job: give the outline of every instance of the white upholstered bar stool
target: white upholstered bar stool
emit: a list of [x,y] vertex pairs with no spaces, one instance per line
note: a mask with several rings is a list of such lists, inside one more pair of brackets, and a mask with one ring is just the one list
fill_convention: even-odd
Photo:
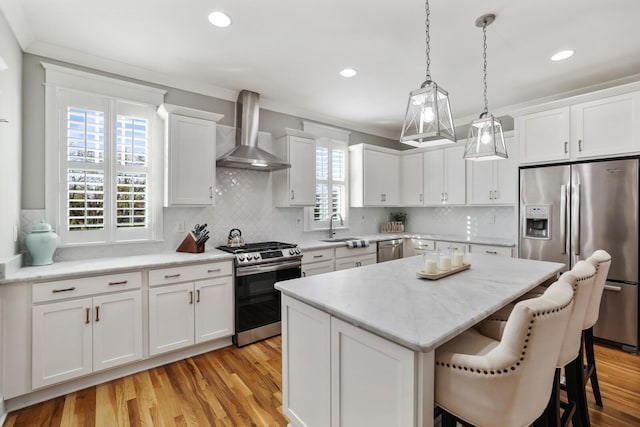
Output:
[[485,336],[474,329],[467,330],[435,351],[435,402],[443,411],[443,427],[450,425],[454,417],[477,426],[506,427],[528,426],[540,416],[548,402],[561,345],[572,309],[574,292],[571,284],[559,279],[539,297],[520,302],[514,307],[506,323],[502,337]]
[[593,327],[597,321],[599,316],[600,305],[606,281],[611,264],[611,258],[610,254],[603,250],[596,250],[587,260],[596,268],[596,277],[591,296],[587,309],[583,326],[583,340],[584,350],[586,357],[586,365],[584,375],[584,379],[585,383],[590,380],[596,404],[601,407],[603,406],[597,375],[594,350],[593,333]]
[[[547,418],[551,425],[568,425],[569,421],[573,420],[574,425],[588,425],[588,414],[585,420],[583,412],[586,407],[586,401],[581,399],[584,394],[584,385],[582,375],[582,355],[581,351],[582,341],[582,328],[592,292],[597,271],[589,261],[579,261],[572,270],[562,274],[559,279],[570,284],[574,292],[574,302],[562,342],[557,362],[551,397],[548,402],[547,413]],[[509,307],[496,313],[489,319],[481,323],[476,329],[483,334],[499,334],[506,325],[504,318]],[[561,412],[559,395],[561,370],[564,366],[567,380],[566,388],[569,402],[562,414]]]

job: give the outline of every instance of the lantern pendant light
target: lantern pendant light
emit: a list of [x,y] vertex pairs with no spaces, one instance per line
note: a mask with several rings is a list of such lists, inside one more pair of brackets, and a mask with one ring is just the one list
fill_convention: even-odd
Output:
[[401,135],[399,142],[417,147],[431,146],[456,142],[455,133],[448,95],[447,91],[438,86],[431,78],[430,71],[430,38],[429,34],[430,26],[430,16],[429,1],[426,0],[425,8],[426,12],[426,78],[420,88],[411,92],[407,107]]
[[504,140],[501,122],[488,112],[487,87],[487,59],[486,27],[495,21],[495,15],[491,14],[480,16],[475,22],[475,26],[483,28],[483,45],[484,105],[484,111],[480,115],[478,119],[472,121],[469,128],[468,136],[465,148],[464,158],[468,160],[488,160],[505,159],[508,157]]

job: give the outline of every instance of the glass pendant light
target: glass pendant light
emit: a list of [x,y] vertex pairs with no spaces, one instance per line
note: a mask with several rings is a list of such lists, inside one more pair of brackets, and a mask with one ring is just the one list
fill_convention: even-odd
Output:
[[417,147],[431,146],[456,142],[455,133],[449,102],[448,93],[431,80],[430,69],[430,38],[429,34],[430,24],[430,16],[429,1],[426,0],[425,8],[426,12],[426,78],[419,89],[412,91],[409,99],[400,139],[401,143]]
[[484,81],[484,110],[480,115],[478,119],[472,121],[470,125],[465,149],[464,158],[468,160],[487,160],[506,159],[508,156],[506,150],[501,122],[488,112],[487,87],[487,59],[486,27],[495,21],[495,15],[491,14],[487,14],[482,16],[475,21],[475,26],[483,28],[483,55],[484,63],[483,67]]

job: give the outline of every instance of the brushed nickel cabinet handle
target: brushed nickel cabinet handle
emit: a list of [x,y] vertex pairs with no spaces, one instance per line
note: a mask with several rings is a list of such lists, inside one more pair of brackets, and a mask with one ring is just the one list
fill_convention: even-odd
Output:
[[568,141],[565,141],[564,144],[564,153],[567,154],[568,152]]
[[294,200],[295,196],[294,195],[294,190],[291,190],[291,200]]
[[118,285],[123,285],[128,283],[127,279],[122,281],[113,282],[109,282],[109,286]]
[[99,306],[96,306],[96,322],[99,322],[100,321],[99,312]]
[[488,255],[489,254],[497,255],[499,253],[496,251],[491,251],[487,250],[485,251]]
[[302,272],[302,277],[306,277],[306,272]]
[[419,201],[422,202],[423,202],[423,195],[421,192],[419,195]]
[[323,257],[322,253],[321,255],[314,255],[313,258],[316,259],[323,258]]
[[196,292],[196,303],[199,303],[200,301],[200,292],[199,288]]
[[582,152],[582,140],[578,140],[578,144],[579,152]]
[[56,293],[67,292],[73,291],[77,288],[73,287],[68,287],[70,288],[58,289],[54,289],[53,288],[52,293]]
[[5,119],[0,119],[0,123],[9,123],[9,120]]
[[213,188],[214,187],[210,186],[210,199],[213,199],[214,194],[213,193]]
[[168,275],[164,275],[165,279],[174,278],[180,277],[181,274],[179,272],[178,274]]
[[86,308],[86,315],[85,324],[89,324],[90,322],[90,308]]
[[212,273],[221,272],[221,269],[219,268],[217,269],[208,269],[207,271],[208,273]]
[[193,291],[189,291],[189,304],[193,304]]

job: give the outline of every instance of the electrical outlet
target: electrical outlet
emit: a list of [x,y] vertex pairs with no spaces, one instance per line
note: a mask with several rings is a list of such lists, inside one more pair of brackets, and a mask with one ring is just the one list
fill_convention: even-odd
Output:
[[185,222],[183,221],[177,221],[176,224],[176,232],[181,233],[185,232]]

